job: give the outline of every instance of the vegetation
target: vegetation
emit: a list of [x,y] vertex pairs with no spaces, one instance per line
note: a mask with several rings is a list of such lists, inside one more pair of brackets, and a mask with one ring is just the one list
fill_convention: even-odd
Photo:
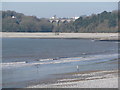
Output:
[[[53,27],[52,22],[51,24],[48,20],[44,19],[38,19],[37,17],[33,16],[25,16],[24,14],[13,12],[15,11],[3,11],[2,14],[2,27],[3,25],[2,31],[5,32],[52,32]],[[13,17],[14,16],[16,17]]]
[[57,23],[51,23],[48,19],[42,18],[40,18],[40,19],[35,16],[27,16],[21,13],[17,13],[13,11],[2,11],[2,31],[5,32],[72,32],[89,33],[93,33],[106,32],[104,33],[118,32],[118,15],[117,11],[109,12],[107,12],[105,11],[99,14],[94,14],[90,16],[82,17],[80,17],[74,21],[68,22],[66,21]]

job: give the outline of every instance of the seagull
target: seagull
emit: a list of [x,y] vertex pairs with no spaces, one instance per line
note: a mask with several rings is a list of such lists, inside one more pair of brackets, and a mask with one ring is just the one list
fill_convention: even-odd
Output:
[[77,64],[77,71],[79,71],[79,66]]

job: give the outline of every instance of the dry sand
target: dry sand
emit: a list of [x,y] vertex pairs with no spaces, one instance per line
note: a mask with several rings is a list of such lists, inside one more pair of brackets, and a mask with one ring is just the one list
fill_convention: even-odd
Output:
[[59,35],[58,35],[54,33],[27,33],[15,32],[0,32],[0,35],[2,33],[2,37],[5,38],[41,38],[39,39],[44,38],[48,38],[46,39],[51,38],[69,38],[67,39],[71,38],[86,39],[94,39],[109,40],[117,40],[118,38],[118,33],[59,33]]

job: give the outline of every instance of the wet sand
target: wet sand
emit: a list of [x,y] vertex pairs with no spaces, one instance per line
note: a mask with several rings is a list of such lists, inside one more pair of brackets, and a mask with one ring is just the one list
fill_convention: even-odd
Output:
[[[73,73],[75,72],[71,73],[63,74],[62,76],[63,78],[56,79],[54,82],[35,85],[28,86],[27,88],[118,88],[118,75],[117,70],[113,70],[115,71],[92,71],[77,73]],[[66,77],[68,78],[66,78],[64,77]]]
[[14,32],[0,32],[1,35],[2,33],[2,37],[5,38],[32,38],[47,39],[58,39],[62,38],[69,39],[92,39],[107,40],[118,40],[118,33],[58,33],[60,34],[52,33],[28,33]]

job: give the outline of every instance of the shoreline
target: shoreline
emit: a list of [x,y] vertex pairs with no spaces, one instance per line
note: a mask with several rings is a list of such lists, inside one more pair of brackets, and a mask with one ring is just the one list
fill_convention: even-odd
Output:
[[[61,75],[64,77],[62,78],[56,79],[54,82],[52,81],[48,83],[44,84],[43,82],[43,84],[33,85],[28,86],[27,88],[77,88],[75,87],[80,88],[118,88],[118,72],[117,70],[114,70],[110,71],[92,71],[86,72],[88,71],[84,72],[74,73],[75,72]],[[69,76],[69,78],[64,78],[67,76]]]
[[2,38],[25,38],[40,39],[87,39],[102,40],[100,41],[104,40],[102,41],[106,40],[110,41],[108,40],[112,40],[115,41],[113,40],[118,40],[118,33],[58,33],[60,34],[52,33],[39,33],[37,32],[33,33],[29,33],[23,32],[25,33],[21,32],[0,32],[1,35],[2,33]]

